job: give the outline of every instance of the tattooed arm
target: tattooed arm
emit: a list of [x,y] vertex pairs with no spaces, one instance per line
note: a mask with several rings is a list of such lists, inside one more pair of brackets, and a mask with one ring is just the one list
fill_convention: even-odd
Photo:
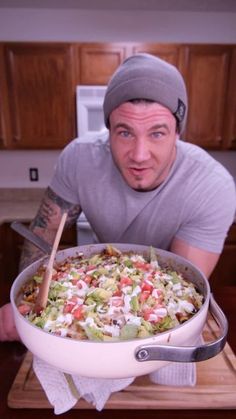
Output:
[[[57,229],[63,212],[68,212],[68,215],[65,227],[71,226],[77,219],[81,211],[80,206],[72,204],[64,200],[57,195],[49,188],[46,191],[37,215],[30,225],[30,229],[39,236],[49,243],[53,244]],[[15,326],[11,304],[9,303],[0,308],[0,341],[5,341],[20,340]],[[28,265],[45,254],[39,250],[32,243],[25,241],[21,257],[20,270],[24,269]]]
[[[61,217],[63,212],[67,212],[68,215],[65,228],[70,226],[75,223],[81,211],[80,206],[78,205],[72,204],[66,201],[57,195],[49,188],[46,191],[41,204],[38,212],[35,218],[32,222],[29,227],[34,233],[42,238],[50,244],[53,244],[54,239],[58,228]],[[28,241],[25,241],[21,257],[20,266],[20,271],[22,270],[31,263],[44,255],[44,253]]]

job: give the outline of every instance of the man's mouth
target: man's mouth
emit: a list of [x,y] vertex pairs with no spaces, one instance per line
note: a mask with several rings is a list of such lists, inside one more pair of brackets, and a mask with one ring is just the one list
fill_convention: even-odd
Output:
[[130,173],[132,175],[136,177],[137,176],[144,176],[150,169],[151,168],[145,167],[139,167],[141,168],[135,167],[129,167],[128,170]]

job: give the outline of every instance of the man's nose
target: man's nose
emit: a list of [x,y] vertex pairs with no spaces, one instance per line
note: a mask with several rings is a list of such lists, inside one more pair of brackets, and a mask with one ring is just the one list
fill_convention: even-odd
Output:
[[131,159],[136,162],[142,162],[148,160],[150,157],[150,151],[148,141],[144,138],[140,138],[134,140],[130,154]]

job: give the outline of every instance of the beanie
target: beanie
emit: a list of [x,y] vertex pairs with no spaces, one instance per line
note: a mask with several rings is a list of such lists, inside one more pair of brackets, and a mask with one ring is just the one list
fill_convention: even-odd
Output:
[[143,99],[152,100],[164,106],[170,110],[177,120],[179,132],[183,131],[186,122],[187,110],[187,95],[185,83],[182,76],[176,67],[157,57],[146,53],[140,53],[129,57],[120,65],[111,78],[108,84],[104,100],[103,107],[105,123],[106,127],[109,128],[109,117],[112,111],[124,102],[135,99]]

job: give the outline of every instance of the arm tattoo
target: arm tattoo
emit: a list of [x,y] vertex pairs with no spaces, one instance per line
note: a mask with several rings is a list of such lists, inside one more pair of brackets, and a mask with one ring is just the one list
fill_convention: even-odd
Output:
[[[68,215],[65,228],[73,225],[76,221],[81,211],[80,206],[75,204],[70,203],[57,195],[49,188],[47,188],[43,199],[38,212],[35,218],[30,225],[30,229],[36,234],[37,234],[50,244],[52,244],[63,212],[67,212]],[[38,259],[44,255],[42,251],[35,247],[31,242],[25,241],[21,257],[20,266],[20,270],[24,269],[27,266],[34,261]]]
[[70,203],[62,198],[56,194],[49,188],[47,188],[46,192],[38,213],[36,217],[31,225],[32,229],[38,227],[44,229],[48,227],[49,220],[51,220],[60,213],[60,217],[63,212],[68,212],[68,216],[66,224],[67,227],[75,223],[81,211],[80,206],[75,204]]

